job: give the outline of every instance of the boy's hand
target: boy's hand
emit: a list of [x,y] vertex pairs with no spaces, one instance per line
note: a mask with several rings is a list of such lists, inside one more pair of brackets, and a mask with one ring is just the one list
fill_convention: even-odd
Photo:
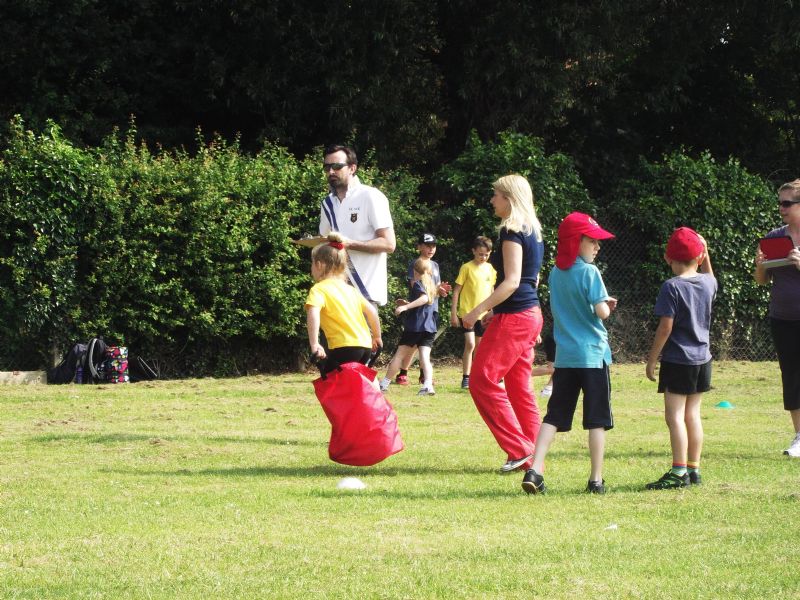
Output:
[[372,343],[372,352],[376,352],[378,349],[383,347],[382,338],[379,336],[373,338]]
[[461,323],[457,315],[451,315],[450,323],[452,327],[460,327]]
[[648,361],[646,365],[646,375],[648,379],[652,381],[656,381],[655,373],[656,367],[656,363]]
[[618,300],[617,299],[612,297],[608,297],[605,301],[611,311],[613,312],[617,307]]
[[452,289],[452,285],[447,282],[441,282],[437,289],[437,292],[440,297],[445,297],[449,294]]
[[327,357],[324,348],[319,344],[312,344],[311,347],[311,353],[312,357],[316,357],[318,359],[323,360]]

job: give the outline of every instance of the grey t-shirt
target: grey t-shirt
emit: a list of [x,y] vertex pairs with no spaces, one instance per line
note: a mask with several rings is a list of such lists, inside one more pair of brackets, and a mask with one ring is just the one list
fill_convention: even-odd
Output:
[[[776,319],[796,321],[800,319],[800,271],[794,265],[778,267],[769,270],[771,277],[771,292],[769,310],[769,316]],[[765,238],[788,236],[788,225],[769,231]]]
[[699,273],[690,277],[673,277],[662,284],[655,305],[655,314],[660,317],[664,316],[674,318],[672,331],[662,351],[662,361],[686,365],[701,365],[711,360],[709,343],[709,333],[712,305],[717,289],[717,280],[711,275]]

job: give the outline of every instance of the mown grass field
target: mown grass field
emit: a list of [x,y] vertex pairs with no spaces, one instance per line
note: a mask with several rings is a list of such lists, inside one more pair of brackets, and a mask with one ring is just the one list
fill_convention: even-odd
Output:
[[[459,369],[438,368],[436,397],[417,398],[415,386],[390,388],[390,398],[398,413],[407,450],[372,468],[348,468],[327,459],[328,423],[313,394],[311,374],[158,382],[116,386],[0,387],[0,597],[7,598],[575,598],[800,598],[800,578],[797,567],[800,461],[781,455],[792,436],[788,415],[782,410],[778,369],[775,363],[718,363],[703,409],[706,439],[702,468],[705,485],[684,490],[648,492],[643,487],[669,467],[668,437],[655,385],[644,378],[644,365],[615,365],[611,371],[616,428],[608,434],[605,476],[610,491],[604,498],[583,494],[589,470],[585,434],[578,428],[557,438],[547,462],[547,496],[527,496],[520,489],[521,474],[501,475],[496,471],[505,460],[476,411],[468,393],[458,389]],[[360,492],[338,492],[337,481],[354,474],[368,485]],[[736,407],[727,411],[714,406],[725,399]]]

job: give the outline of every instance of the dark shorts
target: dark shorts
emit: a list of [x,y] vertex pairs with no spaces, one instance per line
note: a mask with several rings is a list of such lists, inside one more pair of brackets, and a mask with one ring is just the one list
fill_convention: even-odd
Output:
[[[485,331],[485,327],[483,325],[481,320],[477,320],[472,328],[467,328],[463,327],[463,322],[461,328],[464,333],[474,332],[476,337],[483,337]],[[461,321],[460,317],[458,321]]]
[[785,410],[795,410],[800,409],[800,321],[790,321],[771,318],[770,323],[772,335],[781,371],[783,394],[783,401]]
[[435,337],[435,332],[419,332],[403,331],[399,344],[412,347],[422,346],[427,347],[432,347]]
[[369,361],[371,356],[371,348],[353,347],[342,347],[326,351],[326,358],[319,366],[320,370],[323,375],[336,369],[339,365],[351,362],[358,362],[366,365]]
[[610,380],[608,364],[600,368],[556,368],[553,374],[553,392],[548,403],[547,410],[543,422],[555,426],[559,432],[571,431],[579,394],[583,391],[583,429],[602,429],[609,430],[614,426],[610,403]]
[[689,395],[706,392],[711,389],[711,360],[701,365],[685,365],[662,361],[660,364],[658,384],[658,393],[667,392],[684,395]]

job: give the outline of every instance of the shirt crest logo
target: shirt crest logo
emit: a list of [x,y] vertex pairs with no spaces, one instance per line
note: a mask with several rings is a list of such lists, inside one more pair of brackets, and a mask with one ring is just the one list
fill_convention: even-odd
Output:
[[350,215],[350,219],[351,223],[356,223],[356,222],[358,218],[358,213],[356,212],[352,212]]

